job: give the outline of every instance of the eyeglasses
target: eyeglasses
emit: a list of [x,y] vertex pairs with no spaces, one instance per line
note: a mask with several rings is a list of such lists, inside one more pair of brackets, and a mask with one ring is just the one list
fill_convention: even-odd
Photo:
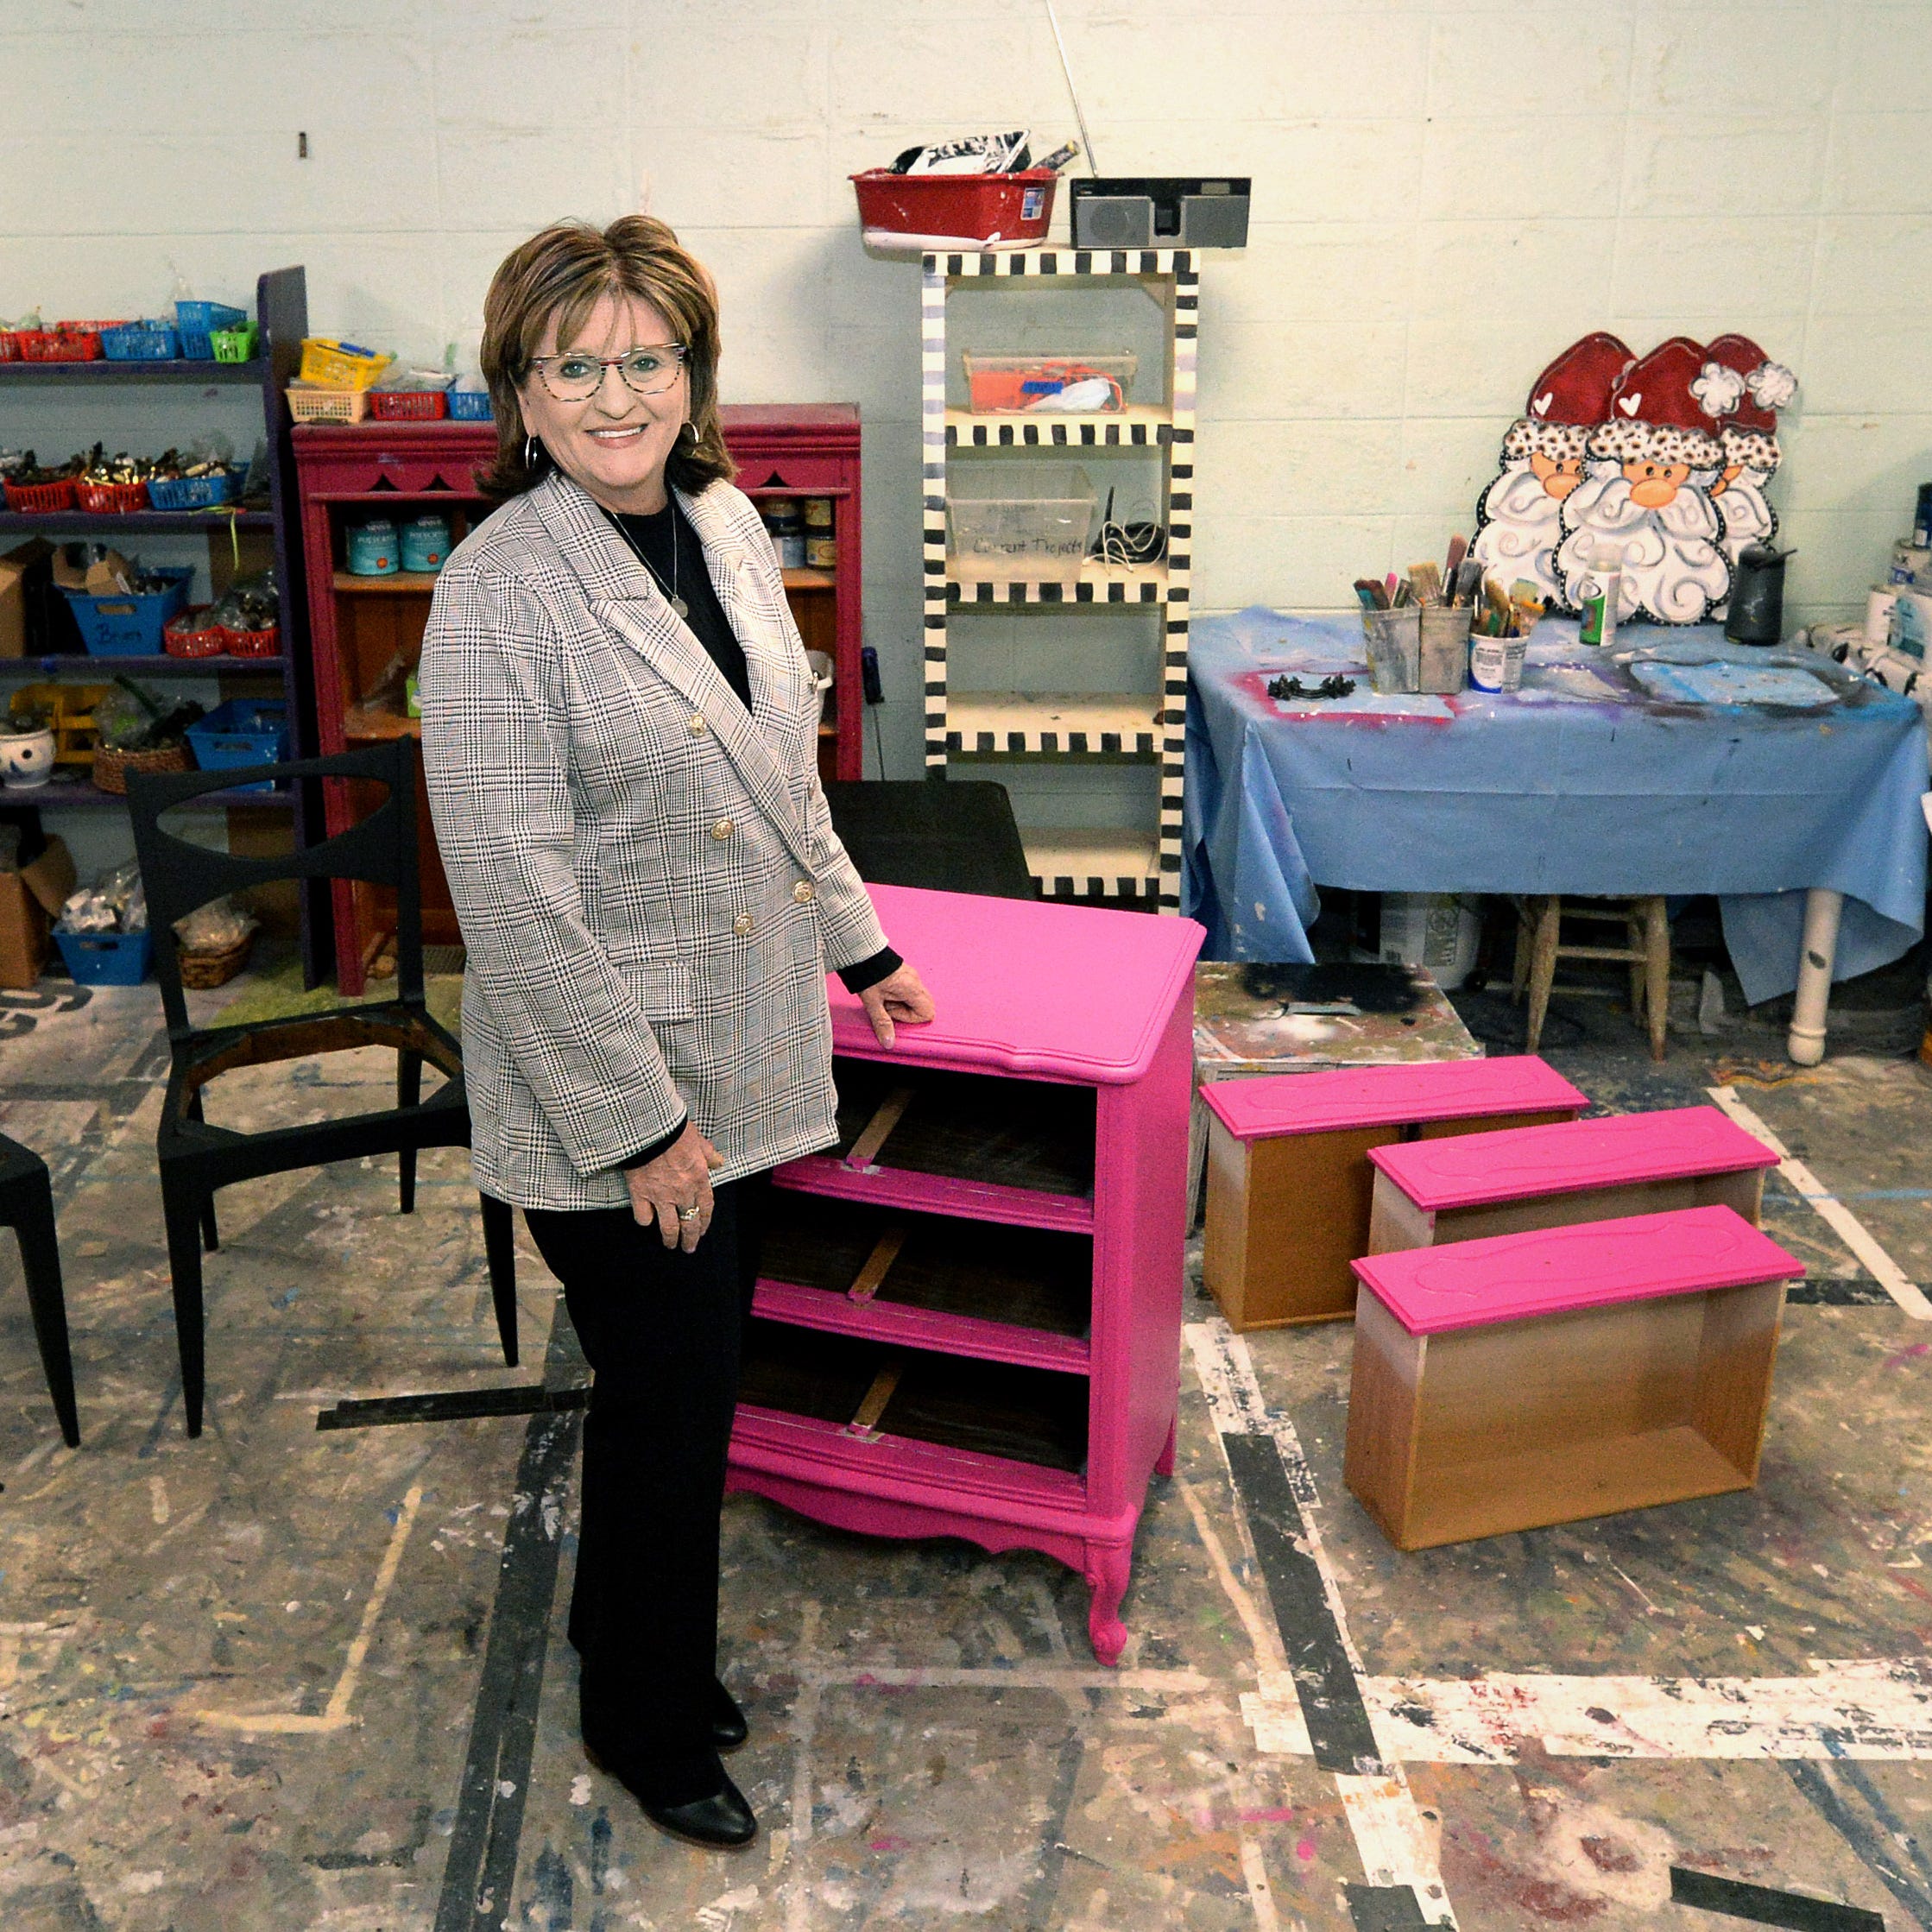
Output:
[[671,343],[635,347],[616,357],[602,357],[576,350],[532,358],[532,364],[546,390],[558,401],[571,402],[588,401],[602,388],[605,369],[615,368],[630,391],[644,398],[660,394],[674,386],[689,350],[686,344]]

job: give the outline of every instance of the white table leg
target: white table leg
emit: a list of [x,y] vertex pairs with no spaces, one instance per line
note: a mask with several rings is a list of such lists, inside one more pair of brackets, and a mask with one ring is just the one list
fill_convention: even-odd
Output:
[[1828,1008],[1842,905],[1841,893],[1815,887],[1807,892],[1796,989],[1787,1045],[1788,1058],[1799,1065],[1815,1065],[1824,1058]]

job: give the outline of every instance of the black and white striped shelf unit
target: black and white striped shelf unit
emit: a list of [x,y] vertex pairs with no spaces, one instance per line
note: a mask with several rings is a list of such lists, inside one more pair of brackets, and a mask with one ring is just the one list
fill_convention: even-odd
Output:
[[[1193,501],[1199,275],[1194,256],[1184,249],[1092,250],[1050,248],[988,253],[929,253],[922,258],[922,508],[926,768],[940,774],[955,758],[1138,758],[1159,766],[1158,824],[1138,830],[1028,836],[1035,879],[1048,897],[1113,897],[1178,912]],[[947,295],[951,286],[989,280],[1038,283],[1102,278],[1135,278],[1158,285],[1168,320],[1165,406],[1132,405],[1120,413],[1052,418],[977,414],[946,406]],[[979,576],[955,568],[947,552],[946,491],[949,451],[1147,450],[1165,459],[1168,545],[1160,564],[1134,570],[1089,565],[1064,576],[1014,578]],[[1044,718],[986,716],[1027,703],[1018,694],[974,694],[955,708],[949,698],[949,622],[1018,605],[1083,611],[1153,607],[1162,628],[1160,691],[1149,694],[1093,693],[1060,702],[1114,712],[1141,703],[1146,725],[1049,724]]]

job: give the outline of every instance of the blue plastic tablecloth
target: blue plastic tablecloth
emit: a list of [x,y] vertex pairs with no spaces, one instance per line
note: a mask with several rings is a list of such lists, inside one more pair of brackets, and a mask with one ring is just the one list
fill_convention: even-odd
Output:
[[[1196,623],[1190,648],[1184,909],[1208,925],[1207,957],[1308,961],[1316,884],[1374,891],[1720,896],[1727,943],[1747,999],[1754,1003],[1794,989],[1805,888],[1832,887],[1846,894],[1834,976],[1847,979],[1897,958],[1923,931],[1926,881],[1927,739],[1918,705],[1825,665],[1818,704],[1796,704],[1789,671],[1825,660],[1725,645],[1718,627],[1624,629],[1610,653],[1576,643],[1575,622],[1545,622],[1531,642],[1518,694],[1380,697],[1372,692],[1354,617],[1295,617],[1259,608]],[[1269,678],[1287,672],[1309,685],[1337,670],[1360,682],[1339,701],[1269,698]],[[1615,657],[1633,651],[1649,690]]]

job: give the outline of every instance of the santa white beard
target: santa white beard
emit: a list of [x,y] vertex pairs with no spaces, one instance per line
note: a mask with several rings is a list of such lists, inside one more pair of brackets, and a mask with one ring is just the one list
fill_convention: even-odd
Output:
[[1525,462],[1509,464],[1486,489],[1478,506],[1479,528],[1469,552],[1506,586],[1518,578],[1534,583],[1546,598],[1561,599],[1561,581],[1555,566],[1556,550],[1562,538],[1561,505]]
[[1584,480],[1563,503],[1564,535],[1556,561],[1563,578],[1566,603],[1575,608],[1583,578],[1591,574],[1595,545],[1600,541],[1619,545],[1623,551],[1619,622],[1627,621],[1642,612],[1664,623],[1687,624],[1702,622],[1728,595],[1731,566],[1717,545],[1719,520],[1705,489],[1713,472],[1697,472],[1662,509],[1647,508],[1631,501],[1631,484],[1618,464],[1591,464]]
[[1754,542],[1771,543],[1777,530],[1777,518],[1764,494],[1772,472],[1757,469],[1743,468],[1714,501],[1722,529],[1720,546],[1733,567],[1744,546]]

